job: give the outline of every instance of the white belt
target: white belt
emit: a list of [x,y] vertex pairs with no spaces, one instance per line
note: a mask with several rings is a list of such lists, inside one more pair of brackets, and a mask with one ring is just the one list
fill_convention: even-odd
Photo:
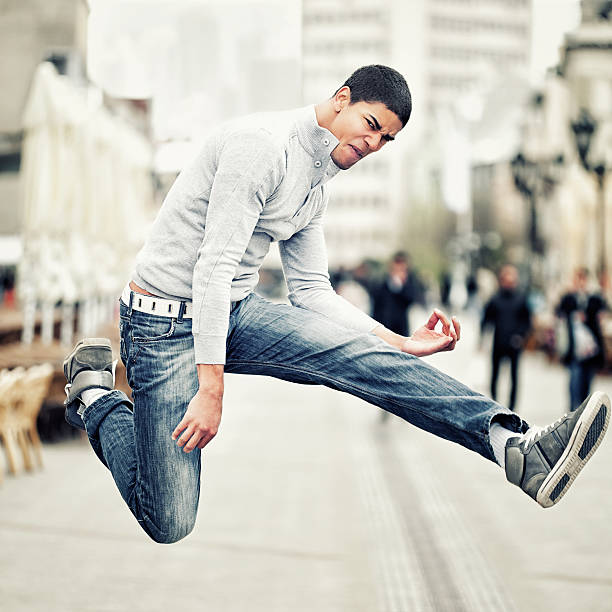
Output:
[[131,306],[133,310],[165,317],[178,318],[181,304],[184,304],[183,311],[183,318],[192,319],[192,302],[188,301],[171,300],[155,296],[144,295],[133,291],[128,284],[124,289],[121,296],[121,300],[126,306],[130,306],[130,294],[134,293]]

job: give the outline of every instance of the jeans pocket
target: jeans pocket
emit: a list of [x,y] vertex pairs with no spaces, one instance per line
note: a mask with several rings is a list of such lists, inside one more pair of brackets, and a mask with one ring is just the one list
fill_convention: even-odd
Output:
[[119,323],[120,352],[120,357],[124,365],[127,365],[128,361],[127,348],[125,338],[126,334],[129,333],[129,327],[130,321],[127,317],[120,316]]
[[175,330],[176,322],[175,318],[162,317],[146,314],[138,313],[139,316],[133,316],[137,313],[133,313],[132,322],[131,338],[134,343],[143,343],[159,341],[171,337]]

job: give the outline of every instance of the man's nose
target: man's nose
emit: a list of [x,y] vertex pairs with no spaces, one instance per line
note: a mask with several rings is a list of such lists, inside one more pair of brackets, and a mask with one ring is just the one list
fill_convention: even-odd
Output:
[[370,135],[366,136],[365,140],[368,147],[371,151],[376,151],[380,148],[382,141],[382,134],[377,134],[375,135]]

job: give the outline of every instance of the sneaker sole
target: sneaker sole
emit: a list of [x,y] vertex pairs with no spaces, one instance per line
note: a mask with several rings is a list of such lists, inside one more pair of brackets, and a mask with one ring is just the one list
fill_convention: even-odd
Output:
[[[74,358],[80,349],[87,346],[92,346],[107,347],[112,350],[110,340],[106,338],[84,338],[78,342],[70,354],[65,359],[63,363],[63,372],[68,381],[68,371],[70,363]],[[70,402],[65,402],[65,419],[68,424],[78,429],[85,430],[84,424],[77,412],[80,405],[78,401],[74,400]]]
[[67,369],[69,364],[76,355],[78,351],[82,348],[86,346],[94,346],[107,347],[112,350],[111,344],[109,339],[105,338],[85,338],[78,342],[71,353],[66,357],[63,363],[63,368],[66,379],[68,379],[68,373]]
[[595,391],[590,398],[582,414],[575,427],[564,453],[541,486],[535,499],[541,506],[546,508],[555,505],[565,494],[580,472],[599,446],[607,430],[610,420],[610,398],[604,393]]

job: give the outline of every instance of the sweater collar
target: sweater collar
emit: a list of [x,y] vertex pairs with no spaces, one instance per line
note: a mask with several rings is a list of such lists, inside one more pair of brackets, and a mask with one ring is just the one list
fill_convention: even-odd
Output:
[[332,150],[338,145],[339,141],[328,129],[322,127],[318,124],[314,104],[301,109],[296,125],[298,140],[307,153],[313,158],[316,167],[320,168],[325,174],[327,179],[331,178],[340,170],[331,159],[330,155]]

